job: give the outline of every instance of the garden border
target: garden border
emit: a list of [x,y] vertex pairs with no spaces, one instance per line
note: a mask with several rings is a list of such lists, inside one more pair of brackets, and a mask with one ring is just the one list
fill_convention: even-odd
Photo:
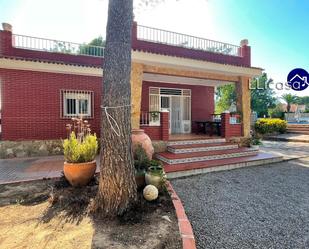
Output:
[[170,182],[168,180],[167,185],[167,189],[170,194],[173,204],[175,208],[178,221],[178,223],[179,229],[183,244],[183,249],[196,249],[195,237],[194,236],[192,227],[190,222],[189,219],[188,219],[181,201],[177,194],[173,188]]

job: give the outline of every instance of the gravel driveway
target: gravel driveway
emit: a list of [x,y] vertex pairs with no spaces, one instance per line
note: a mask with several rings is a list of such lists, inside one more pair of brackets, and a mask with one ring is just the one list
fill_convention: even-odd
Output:
[[260,248],[271,248],[294,249],[309,248],[309,162],[291,161],[276,164],[238,169],[234,170],[207,174],[172,180],[172,184],[183,202],[185,209],[193,227],[198,249],[233,248]]

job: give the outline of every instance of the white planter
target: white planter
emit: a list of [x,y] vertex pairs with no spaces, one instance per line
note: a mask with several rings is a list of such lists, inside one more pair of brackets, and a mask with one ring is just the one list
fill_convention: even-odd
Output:
[[251,148],[254,150],[259,150],[259,145],[250,145],[250,149]]

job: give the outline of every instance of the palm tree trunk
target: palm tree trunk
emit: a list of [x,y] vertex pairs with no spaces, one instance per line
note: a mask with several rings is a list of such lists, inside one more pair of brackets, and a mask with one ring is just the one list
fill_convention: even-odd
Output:
[[[109,115],[117,122],[119,129],[112,119],[108,117],[104,109],[102,109],[101,133],[100,170],[100,179],[99,188],[95,202],[95,208],[105,216],[111,216],[124,213],[135,201],[137,194],[131,147],[131,100],[130,83],[131,61],[131,33],[133,18],[133,0],[110,0],[109,3],[106,42],[106,47],[104,56],[103,77],[103,88],[102,103],[103,107],[116,107],[107,109]],[[111,128],[114,127],[115,131]]]

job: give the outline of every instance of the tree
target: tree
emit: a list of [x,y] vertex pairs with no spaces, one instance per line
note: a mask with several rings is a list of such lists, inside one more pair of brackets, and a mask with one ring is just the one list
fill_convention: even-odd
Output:
[[253,79],[251,83],[251,109],[256,112],[257,112],[258,117],[268,116],[268,109],[273,108],[276,106],[276,98],[274,97],[275,93],[272,89],[268,87],[273,81],[272,79],[268,79],[267,74],[263,73],[260,77]]
[[99,187],[94,206],[97,211],[101,211],[102,216],[110,216],[122,214],[135,202],[137,194],[133,162],[131,147],[131,95],[130,84],[131,62],[131,32],[133,20],[133,0],[113,0],[109,1],[108,14],[108,19],[106,31],[106,45],[104,57],[103,74],[104,75],[102,101],[101,130],[100,172],[100,180]]
[[290,112],[291,104],[293,104],[297,103],[298,99],[299,98],[295,95],[293,95],[290,93],[286,94],[284,94],[281,96],[281,100],[282,99],[286,102],[287,106],[287,112]]
[[216,103],[215,112],[219,114],[229,109],[232,103],[236,103],[236,96],[235,85],[233,84],[228,84],[230,85],[226,85],[217,87],[216,96]]
[[[263,73],[260,77],[253,79],[251,85],[251,109],[256,112],[259,117],[263,117],[264,115],[268,115],[268,109],[276,107],[276,99],[274,96],[274,91],[267,86],[272,82],[272,79],[268,79],[266,73]],[[221,113],[225,110],[229,109],[232,103],[236,103],[237,99],[235,89],[235,85],[224,85],[226,86],[221,86],[217,88],[216,97],[216,113]]]
[[98,36],[100,37],[95,38],[90,42],[87,44],[80,45],[79,50],[79,54],[86,55],[101,56],[105,55],[104,54],[105,41],[102,36]]

